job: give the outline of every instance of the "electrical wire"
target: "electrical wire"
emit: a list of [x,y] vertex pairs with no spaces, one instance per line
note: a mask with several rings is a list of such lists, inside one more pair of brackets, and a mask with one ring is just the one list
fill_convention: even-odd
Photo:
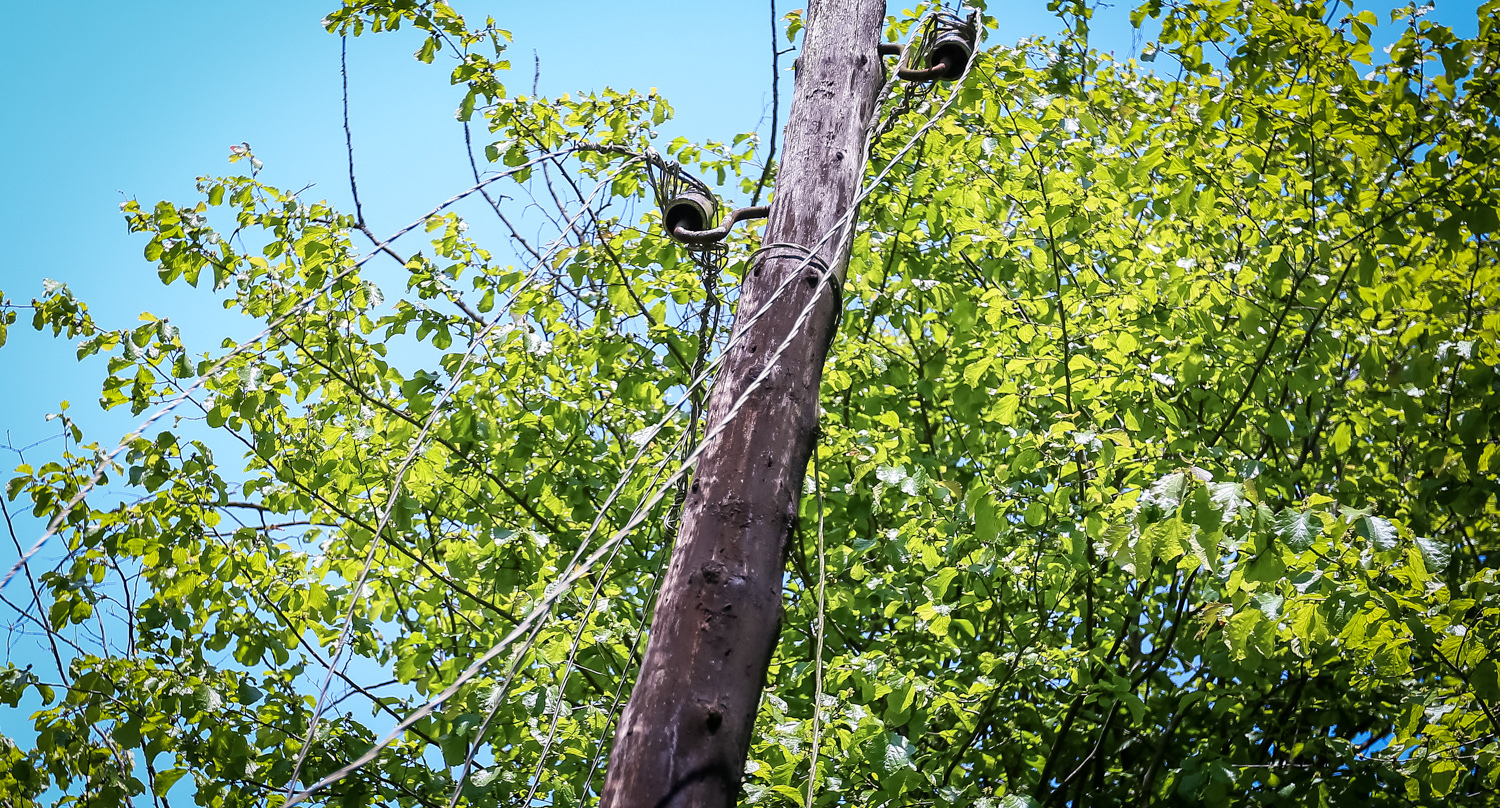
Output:
[[[339,664],[350,636],[354,616],[361,601],[358,594],[363,588],[372,567],[386,527],[393,514],[406,473],[421,450],[447,399],[463,380],[462,372],[510,309],[508,305],[503,307],[474,338],[452,374],[450,383],[433,402],[431,411],[395,474],[361,571],[352,590],[356,594],[352,598],[330,660],[331,664],[314,705],[314,712],[287,786],[288,794],[294,788],[320,722],[322,709],[334,674],[333,665]],[[510,300],[514,301],[546,263],[546,259],[559,249],[568,235],[565,230],[544,252],[523,281],[512,292]],[[631,161],[599,181],[590,198],[568,222],[569,226],[580,218],[591,203]]]
[[823,691],[823,657],[825,633],[825,604],[826,568],[824,529],[824,506],[819,455],[821,446],[815,444],[813,451],[814,487],[818,517],[817,532],[817,558],[818,564],[817,605],[815,637],[813,715],[809,776],[804,806],[813,806],[817,777],[820,740],[822,695]]
[[[322,788],[336,782],[369,762],[398,738],[400,734],[447,701],[520,636],[534,622],[543,621],[564,592],[644,520],[644,516],[679,479],[683,478],[712,440],[732,422],[751,395],[761,385],[798,334],[821,298],[824,283],[838,290],[836,274],[825,268],[820,274],[818,290],[798,314],[790,330],[759,373],[735,401],[726,414],[670,476],[611,538],[580,561],[610,504],[616,498],[650,442],[687,398],[686,394],[650,432],[624,475],[606,500],[563,574],[546,589],[550,590],[512,630],[461,673],[452,684],[418,708],[364,754],[300,792],[291,795],[282,808],[291,808]],[[722,354],[688,388],[701,384],[734,345],[763,316],[803,270],[812,264],[816,252],[842,231],[846,241],[853,239],[852,223],[859,206],[926,131],[932,127],[956,99],[973,64],[972,60],[954,83],[954,89],[869,184],[865,185],[852,201],[848,210],[820,237],[799,266],[787,274],[770,298],[732,338]],[[877,128],[872,121],[866,136],[867,154]],[[885,97],[895,80],[893,76],[880,95]]]

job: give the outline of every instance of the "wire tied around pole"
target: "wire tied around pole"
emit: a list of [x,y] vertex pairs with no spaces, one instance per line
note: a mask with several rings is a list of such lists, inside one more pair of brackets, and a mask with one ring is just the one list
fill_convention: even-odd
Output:
[[826,282],[833,288],[836,318],[833,331],[836,332],[843,316],[843,278],[830,267],[828,263],[807,247],[799,244],[788,242],[772,242],[763,245],[751,253],[747,259],[747,264],[753,264],[757,259],[775,252],[788,252],[801,259],[802,263],[799,268],[816,269],[815,277],[820,283]]

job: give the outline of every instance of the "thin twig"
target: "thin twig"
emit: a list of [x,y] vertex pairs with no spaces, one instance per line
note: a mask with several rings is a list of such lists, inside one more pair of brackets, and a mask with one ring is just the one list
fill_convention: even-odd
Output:
[[349,112],[349,99],[347,65],[347,36],[341,36],[341,51],[340,58],[341,68],[343,124],[345,136],[349,178],[355,211],[357,224],[368,233],[365,223],[356,183]]
[[763,168],[751,201],[751,207],[757,206],[773,165],[777,150],[777,138],[779,126],[779,52],[777,48],[777,32],[775,0],[770,0],[771,92],[771,105],[770,140],[768,152],[763,164]]
[[[513,239],[517,242],[536,260],[541,260],[541,254],[526,241],[502,211],[499,205],[499,201],[508,198],[501,194],[492,199],[487,189],[481,189],[480,193],[509,231]],[[463,127],[466,148],[473,176],[476,183],[480,182],[480,177],[473,151],[470,124],[465,120]]]

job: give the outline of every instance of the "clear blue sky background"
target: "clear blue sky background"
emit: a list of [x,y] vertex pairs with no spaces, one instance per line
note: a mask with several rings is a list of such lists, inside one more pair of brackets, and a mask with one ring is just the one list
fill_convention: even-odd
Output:
[[[254,333],[244,318],[226,313],[207,291],[162,286],[141,254],[145,240],[127,233],[117,207],[123,199],[192,201],[197,176],[243,172],[226,162],[229,145],[249,141],[266,166],[260,178],[287,189],[315,183],[309,194],[351,211],[340,104],[339,41],[318,23],[337,1],[262,0],[254,3],[82,0],[11,4],[0,32],[0,186],[0,290],[21,303],[41,294],[43,277],[67,282],[105,328],[129,327],[143,310],[170,317],[194,351],[216,349],[220,338]],[[514,34],[512,92],[530,94],[534,52],[540,61],[540,93],[655,87],[674,105],[678,118],[661,129],[663,143],[680,134],[696,140],[729,138],[744,131],[770,132],[769,0],[628,3],[578,0],[528,4],[450,0],[471,19],[489,14]],[[452,115],[461,94],[448,85],[446,63],[420,64],[411,57],[420,37],[404,31],[349,40],[351,112],[363,210],[376,233],[389,233],[471,183],[460,127]],[[127,412],[100,413],[96,405],[104,361],[75,362],[71,344],[32,332],[23,312],[0,356],[0,445],[25,446],[59,431],[43,418],[67,398],[89,438],[110,446],[136,424]],[[1060,28],[1041,0],[993,1],[989,9],[1001,22],[988,41],[1007,43]],[[1099,12],[1093,24],[1095,46],[1124,58],[1132,47],[1127,1]],[[1478,0],[1439,0],[1432,18],[1472,37]],[[8,646],[0,662],[43,663],[39,647],[23,638]],[[29,738],[23,712],[0,711],[0,727],[23,742]],[[43,525],[28,517],[17,520],[18,539],[29,546]],[[30,449],[26,459],[43,462],[56,454],[56,441]],[[0,571],[17,557],[8,536],[0,536]],[[8,479],[19,458],[0,448],[0,479]],[[791,72],[782,73],[783,117],[790,102]],[[803,5],[799,0],[781,0],[778,15]],[[52,551],[39,559],[49,568],[58,555]]]
[[[172,318],[192,352],[216,350],[225,336],[243,339],[259,330],[205,289],[162,285],[142,255],[145,239],[127,232],[118,207],[126,198],[193,204],[197,176],[245,173],[246,163],[228,164],[229,146],[247,140],[265,164],[260,179],[286,189],[315,184],[306,194],[352,212],[342,123],[339,39],[319,25],[338,0],[264,0],[254,3],[83,0],[19,5],[0,28],[0,214],[0,290],[17,303],[41,296],[44,277],[68,283],[103,328],[130,328],[143,310]],[[770,132],[770,1],[621,3],[596,0],[512,3],[449,0],[473,20],[489,15],[513,33],[511,93],[530,94],[536,61],[541,95],[615,88],[658,88],[676,109],[676,119],[660,128],[662,144],[679,135],[696,140],[727,140],[744,131]],[[462,94],[449,85],[445,59],[426,66],[412,58],[421,36],[411,29],[348,40],[351,121],[363,209],[374,232],[384,235],[412,221],[473,182],[454,110]],[[36,466],[57,456],[59,423],[44,420],[65,399],[89,439],[110,448],[140,421],[121,408],[105,414],[96,406],[106,358],[76,362],[72,343],[32,331],[25,310],[0,351],[0,446],[28,447],[24,459]],[[1005,10],[993,42],[1059,30],[1043,0],[1027,0]],[[56,679],[42,640],[4,631],[14,616],[7,608],[0,619],[1,666],[34,664],[45,678]],[[1123,6],[1095,22],[1102,48],[1129,49],[1130,32]],[[0,731],[26,745],[31,739],[29,715],[39,706],[33,697],[13,711],[0,706]],[[12,506],[18,543],[30,547],[45,524]],[[782,120],[791,105],[791,54],[781,59]],[[38,572],[53,567],[63,549],[55,542],[31,563]],[[9,536],[0,534],[0,576],[18,556]],[[130,494],[113,483],[91,499],[99,508]],[[0,481],[9,479],[22,457],[0,448]],[[212,441],[231,477],[238,451],[226,441]],[[475,235],[484,238],[490,219],[471,207]],[[30,596],[19,578],[4,593],[20,603]],[[805,5],[801,0],[778,0],[779,15]],[[420,250],[422,237],[414,234],[401,252]]]
[[[228,165],[229,146],[247,140],[266,165],[260,179],[287,189],[314,183],[307,195],[351,211],[342,123],[338,37],[324,32],[319,21],[337,2],[85,2],[25,4],[11,11],[0,37],[0,240],[9,250],[0,263],[0,289],[16,303],[41,295],[44,277],[68,283],[104,328],[130,328],[143,310],[172,318],[192,351],[215,350],[223,336],[245,337],[257,331],[243,317],[225,312],[208,291],[162,286],[141,253],[146,239],[127,233],[117,205],[127,198],[192,204],[197,176],[244,173],[246,165]],[[770,1],[631,3],[570,0],[542,4],[453,1],[471,20],[488,14],[513,33],[511,92],[530,94],[535,58],[540,61],[540,94],[655,86],[674,105],[677,119],[660,128],[663,144],[674,136],[727,140],[739,132],[770,132]],[[460,98],[442,58],[427,66],[411,58],[421,37],[408,30],[349,39],[351,118],[363,209],[375,233],[390,233],[472,183],[460,127],[452,114]],[[102,414],[95,405],[105,367],[102,356],[77,364],[71,344],[31,331],[24,310],[0,353],[0,446],[23,447],[58,433],[57,423],[43,420],[67,399],[89,439],[111,445],[136,425],[124,409]],[[1007,42],[1060,29],[1042,0],[991,4],[1003,22],[990,41]],[[1097,46],[1123,54],[1131,47],[1127,5],[1101,11],[1094,25]],[[790,55],[782,57],[782,119],[790,104]],[[0,476],[8,479],[19,458],[0,448]],[[0,564],[8,569],[16,553],[6,536],[0,539]],[[20,541],[29,545],[42,526],[23,519]],[[56,442],[27,452],[32,463],[55,454]],[[799,0],[779,0],[778,15],[801,6]],[[474,211],[479,234],[489,222]]]

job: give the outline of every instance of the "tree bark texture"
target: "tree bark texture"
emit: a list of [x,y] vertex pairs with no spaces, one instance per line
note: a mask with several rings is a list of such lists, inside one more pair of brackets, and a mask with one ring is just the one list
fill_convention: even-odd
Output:
[[[795,338],[726,429],[705,448],[685,502],[680,531],[662,587],[640,673],[617,729],[600,805],[609,808],[723,808],[736,803],[756,714],[780,628],[784,569],[816,426],[820,380],[840,301],[826,288]],[[866,138],[885,70],[877,53],[885,10],[884,0],[812,0],[765,241],[820,247],[817,256],[843,278],[852,225],[825,239],[853,208],[864,171]],[[795,253],[781,248],[758,258],[743,280],[734,331],[739,337],[725,358],[710,398],[705,427],[710,434],[761,371],[819,289],[820,270]],[[753,326],[746,322],[793,272],[798,276]]]

